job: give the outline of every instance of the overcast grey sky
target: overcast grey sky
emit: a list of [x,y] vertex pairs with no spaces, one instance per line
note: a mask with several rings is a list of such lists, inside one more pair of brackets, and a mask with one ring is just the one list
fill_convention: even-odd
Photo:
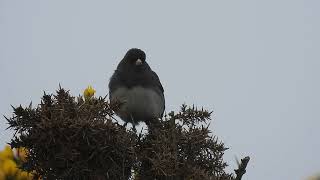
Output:
[[[170,0],[154,1],[147,0],[125,1],[97,1],[63,0],[47,1],[36,0],[22,1],[0,0],[0,78],[1,82],[0,95],[0,113],[10,116],[12,112],[10,105],[27,105],[31,101],[36,105],[44,91],[55,92],[59,83],[76,95],[81,94],[83,89],[90,84],[97,90],[97,95],[104,95],[108,92],[107,83],[117,64],[129,48],[136,47],[145,50],[149,64],[158,74],[165,89],[167,111],[176,110],[182,103],[193,104],[214,110],[213,132],[230,147],[224,158],[230,165],[228,172],[236,167],[234,156],[241,157],[249,155],[251,159],[244,180],[300,180],[320,170],[320,130],[320,70],[320,0],[267,0],[263,1],[247,0],[174,1]],[[11,139],[12,132],[3,130],[7,127],[5,120],[0,118],[0,148]]]

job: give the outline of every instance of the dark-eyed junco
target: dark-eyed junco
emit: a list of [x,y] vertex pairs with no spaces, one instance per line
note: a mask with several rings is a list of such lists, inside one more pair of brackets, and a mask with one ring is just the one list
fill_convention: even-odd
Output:
[[109,82],[109,97],[111,102],[116,100],[120,102],[120,108],[115,112],[119,117],[127,123],[129,122],[135,125],[142,121],[146,123],[148,126],[153,124],[153,122],[157,122],[157,119],[162,117],[164,112],[165,106],[164,90],[158,76],[150,67],[146,61],[146,56],[144,52],[139,49],[133,48],[128,51],[124,57],[120,62],[117,67]]

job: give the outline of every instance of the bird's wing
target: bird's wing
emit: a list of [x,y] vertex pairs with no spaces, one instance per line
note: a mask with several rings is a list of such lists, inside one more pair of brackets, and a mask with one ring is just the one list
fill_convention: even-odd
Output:
[[156,85],[161,91],[163,99],[163,110],[161,114],[161,118],[163,116],[165,108],[165,100],[164,96],[163,92],[164,94],[164,89],[157,74],[153,71],[152,72],[152,78],[155,80],[156,84]]
[[159,78],[157,74],[153,71],[152,72],[152,77],[156,82],[157,87],[161,90],[162,94],[164,91],[164,90]]
[[109,85],[109,96],[111,96],[112,92],[120,86],[121,86],[121,81],[119,73],[116,69],[113,75],[112,75],[110,79],[109,83],[108,87]]

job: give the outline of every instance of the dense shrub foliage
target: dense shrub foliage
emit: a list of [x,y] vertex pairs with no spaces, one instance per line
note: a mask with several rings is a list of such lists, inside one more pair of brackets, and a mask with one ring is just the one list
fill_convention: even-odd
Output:
[[12,148],[28,148],[28,155],[20,168],[25,171],[34,173],[34,178],[51,179],[178,179],[211,179],[228,180],[235,179],[234,175],[225,172],[226,163],[222,160],[225,149],[224,144],[211,134],[209,127],[211,112],[193,107],[182,106],[179,112],[171,112],[160,120],[158,124],[150,128],[147,133],[138,133],[119,124],[115,118],[113,110],[119,107],[120,103],[110,104],[105,97],[95,97],[93,88],[85,90],[84,96],[75,97],[61,87],[54,95],[43,94],[41,103],[35,107],[25,107],[19,106],[14,108],[13,116],[7,119],[10,128],[16,131],[10,144]]

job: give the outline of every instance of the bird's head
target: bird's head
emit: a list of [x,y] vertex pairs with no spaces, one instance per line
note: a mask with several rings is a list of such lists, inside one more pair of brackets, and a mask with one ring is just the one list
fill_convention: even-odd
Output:
[[146,62],[146,55],[141,49],[133,48],[129,50],[128,51],[121,62],[120,63],[117,69],[128,71],[133,71],[131,70],[137,71],[141,71],[146,69],[150,67],[148,65]]

